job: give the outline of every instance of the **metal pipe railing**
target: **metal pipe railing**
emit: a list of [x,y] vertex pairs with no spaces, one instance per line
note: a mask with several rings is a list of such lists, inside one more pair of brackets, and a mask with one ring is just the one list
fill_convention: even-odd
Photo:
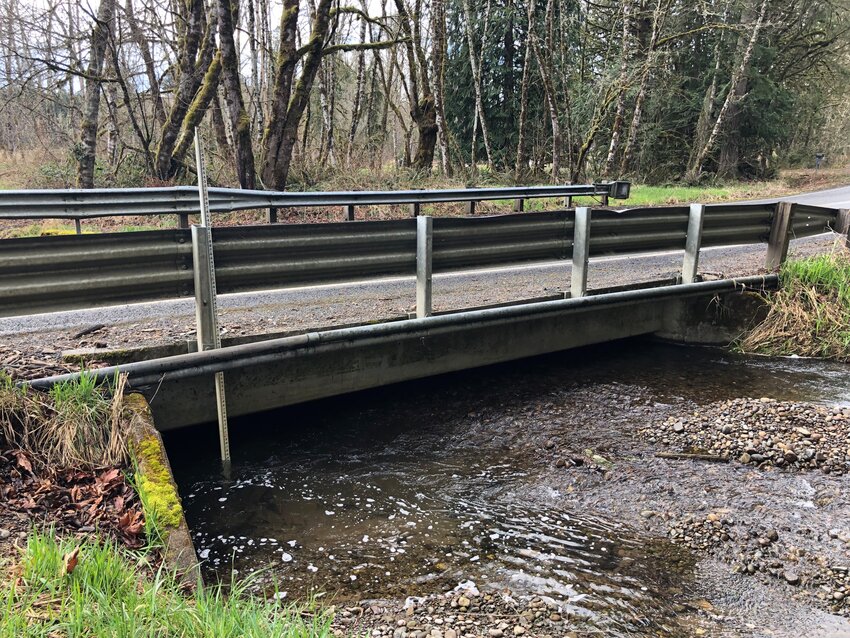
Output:
[[[226,213],[243,210],[269,209],[269,221],[276,221],[278,209],[297,207],[346,207],[346,219],[353,219],[355,206],[411,205],[418,215],[423,204],[455,202],[469,202],[560,197],[597,196],[604,200],[629,198],[629,183],[620,181],[591,184],[431,190],[307,192],[269,191],[216,188],[209,188],[209,208],[211,213]],[[68,219],[77,221],[105,217],[178,215],[181,227],[188,226],[188,215],[200,213],[197,188],[178,186],[155,188],[24,190],[0,191],[0,219]]]

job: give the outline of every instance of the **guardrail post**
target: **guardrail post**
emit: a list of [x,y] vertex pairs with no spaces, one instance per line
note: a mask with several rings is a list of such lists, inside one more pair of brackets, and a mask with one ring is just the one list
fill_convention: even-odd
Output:
[[215,341],[215,325],[217,321],[214,311],[215,305],[212,298],[213,294],[211,271],[212,273],[211,257],[209,249],[210,241],[210,228],[203,226],[193,225],[191,229],[193,262],[194,266],[194,284],[196,304],[197,339],[198,351],[208,351],[216,348]]
[[793,217],[796,204],[791,202],[783,201],[777,204],[771,226],[765,268],[772,271],[779,268],[787,256],[791,234],[793,227]]
[[188,229],[190,225],[189,220],[189,213],[179,213],[178,216],[178,229]]
[[705,205],[701,204],[691,204],[690,208],[684,259],[682,269],[682,283],[694,283],[697,275],[699,258],[701,243]]
[[419,217],[421,213],[421,203],[415,202],[410,204],[410,213],[412,217]]
[[75,228],[75,232],[77,235],[81,235],[82,233],[81,225],[81,221],[78,217],[74,219]]
[[347,205],[346,208],[346,220],[349,221],[354,221],[355,219],[355,206],[353,205]]
[[277,218],[278,209],[275,207],[268,207],[268,215],[267,220],[269,224],[273,224],[278,222],[278,216]]
[[590,207],[576,207],[575,214],[572,259],[570,298],[585,297],[587,290],[587,277],[589,254],[591,211]]
[[609,196],[606,192],[606,194],[602,194],[601,197],[600,202],[602,206],[606,206],[606,208],[609,204]]
[[846,248],[850,249],[850,209],[839,209],[836,227],[836,232],[843,236],[844,240],[844,244]]
[[526,201],[522,198],[518,198],[514,200],[514,211],[517,212],[523,212],[524,210],[524,201]]
[[418,216],[417,222],[416,267],[416,318],[430,317],[432,313],[432,266],[433,244],[433,218],[429,216]]
[[572,196],[568,196],[564,198],[564,206],[566,209],[570,209],[573,207],[572,200]]
[[466,213],[471,216],[476,214],[476,208],[477,202],[473,200],[467,202],[466,209]]

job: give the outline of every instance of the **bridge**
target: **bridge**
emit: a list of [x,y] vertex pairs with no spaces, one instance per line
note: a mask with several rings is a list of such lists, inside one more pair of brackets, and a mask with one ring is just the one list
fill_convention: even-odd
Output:
[[[340,327],[327,324],[278,335],[272,331],[232,341],[223,348],[190,353],[193,345],[136,352],[131,361],[95,371],[102,379],[126,372],[131,386],[147,395],[161,430],[216,420],[214,376],[223,372],[227,381],[229,413],[238,415],[412,379],[638,335],[652,334],[687,342],[728,342],[729,328],[716,312],[718,304],[736,307],[742,291],[775,287],[777,276],[768,274],[700,281],[700,255],[732,246],[767,245],[763,272],[775,270],[787,253],[790,240],[836,231],[848,234],[847,211],[795,201],[625,209],[583,208],[458,218],[420,216],[422,201],[476,201],[472,197],[509,200],[572,195],[545,187],[480,193],[425,191],[387,195],[382,201],[411,205],[415,218],[388,221],[317,224],[281,224],[211,229],[217,291],[210,292],[198,275],[206,269],[196,233],[186,229],[7,240],[0,243],[0,317],[5,317],[0,333],[11,334],[25,326],[46,325],[75,313],[91,318],[119,313],[162,312],[171,304],[215,306],[215,300],[248,299],[259,305],[278,295],[269,289],[308,291],[315,297],[334,294],[344,286],[399,285],[416,294],[412,312]],[[564,281],[555,292],[439,311],[439,277],[461,277],[485,273],[556,271]],[[647,263],[646,254],[680,259],[677,278],[643,280],[639,285],[588,287],[588,273],[603,260],[618,260],[624,266]],[[79,216],[85,195],[76,194],[70,210],[68,192],[57,193],[68,213]],[[107,194],[98,191],[95,211],[114,212],[123,202],[104,203]],[[347,207],[367,199],[310,193]],[[184,195],[177,194],[180,216],[194,212]],[[154,212],[175,214],[161,194]],[[45,387],[68,375],[32,380],[34,386]],[[237,194],[215,193],[221,201],[235,201]],[[260,203],[284,204],[272,194]]]

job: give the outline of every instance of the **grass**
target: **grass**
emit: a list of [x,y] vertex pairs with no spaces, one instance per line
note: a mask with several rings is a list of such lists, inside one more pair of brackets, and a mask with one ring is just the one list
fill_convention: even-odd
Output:
[[[247,596],[248,581],[234,582],[226,591],[220,586],[197,586],[193,593],[187,594],[173,575],[162,569],[154,570],[144,555],[121,550],[112,543],[80,542],[72,538],[57,539],[51,531],[32,533],[14,574],[0,586],[0,638],[48,637],[63,636],[78,638],[114,636],[127,637],[169,636],[214,638],[219,637],[322,637],[330,635],[331,614],[281,603],[274,595],[267,597]],[[68,566],[70,556],[76,556],[76,565]]]
[[781,289],[767,300],[769,307],[767,318],[746,335],[738,344],[740,351],[774,355],[795,355],[826,358],[850,362],[850,251],[844,248],[836,248],[833,252],[801,260],[790,260],[783,265],[780,273]]
[[126,428],[122,427],[124,377],[118,377],[110,383],[98,383],[94,375],[83,371],[75,380],[56,383],[48,393],[37,392],[25,386],[18,387],[6,373],[0,372],[0,443],[23,451],[39,464],[67,467],[78,466],[90,468],[121,464],[127,461]]
[[[0,239],[14,239],[18,238],[77,235],[73,224],[56,224],[48,221],[34,222],[16,220],[7,222],[7,227],[0,229]],[[85,235],[103,232],[130,232],[156,230],[167,227],[173,227],[176,222],[168,221],[168,217],[164,217],[162,225],[148,224],[126,224],[123,220],[116,223],[105,224],[101,220],[84,222],[81,233]]]

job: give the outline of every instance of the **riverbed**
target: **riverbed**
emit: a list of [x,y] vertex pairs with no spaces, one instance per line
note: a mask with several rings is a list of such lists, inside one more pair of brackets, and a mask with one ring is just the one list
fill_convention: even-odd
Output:
[[[761,397],[831,406],[850,406],[850,369],[844,365],[805,360],[743,357],[714,349],[690,348],[633,340],[392,386],[232,421],[233,465],[226,474],[217,461],[215,425],[168,435],[167,442],[195,543],[209,577],[229,580],[232,568],[241,576],[254,574],[256,586],[291,601],[318,595],[341,604],[380,600],[398,603],[470,586],[518,598],[536,596],[557,607],[573,629],[619,635],[850,635],[844,606],[819,597],[816,578],[809,587],[790,586],[768,567],[750,574],[739,565],[752,540],[778,529],[772,549],[779,564],[798,550],[795,567],[805,575],[808,564],[848,565],[848,546],[840,537],[850,521],[848,478],[815,472],[764,471],[735,462],[714,463],[660,459],[644,432],[670,418],[738,397]],[[682,541],[713,516],[728,530],[729,540],[705,544]]]

